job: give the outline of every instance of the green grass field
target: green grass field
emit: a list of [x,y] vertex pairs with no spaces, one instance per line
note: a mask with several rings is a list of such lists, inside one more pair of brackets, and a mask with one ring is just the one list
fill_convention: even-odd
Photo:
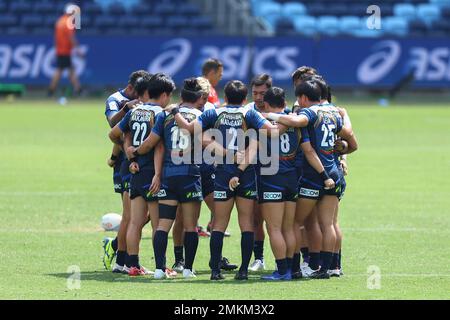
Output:
[[[121,205],[119,196],[113,193],[111,170],[105,163],[112,147],[107,137],[108,128],[104,118],[102,101],[71,102],[65,107],[49,101],[27,101],[5,102],[0,102],[0,146],[1,150],[0,173],[0,275],[0,299],[407,299],[450,299],[450,107],[442,105],[391,106],[385,109],[375,105],[347,105],[361,147],[349,160],[348,188],[341,207],[341,223],[344,232],[343,261],[345,276],[327,281],[305,281],[270,283],[258,281],[259,275],[253,275],[247,283],[237,283],[229,273],[224,283],[209,282],[209,241],[201,238],[195,267],[199,278],[186,282],[183,278],[167,281],[155,281],[151,277],[133,278],[104,271],[101,259],[101,239],[115,234],[103,232],[100,227],[101,216],[108,212],[120,212]],[[240,238],[235,212],[229,227],[233,237],[225,239],[224,254],[234,262],[240,261]],[[141,243],[141,261],[146,267],[154,268],[149,226]],[[79,266],[81,273],[81,289],[68,290],[68,266]],[[368,269],[372,265],[381,269],[381,289],[368,289]],[[273,269],[274,263],[267,237],[265,251],[268,268]],[[173,250],[169,241],[168,262],[172,264]],[[209,212],[203,209],[202,225],[208,220]]]

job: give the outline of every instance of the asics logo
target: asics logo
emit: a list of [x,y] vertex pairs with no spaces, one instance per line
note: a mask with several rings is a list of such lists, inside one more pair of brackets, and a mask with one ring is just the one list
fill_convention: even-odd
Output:
[[190,57],[191,56],[192,48],[191,42],[185,39],[178,38],[167,42],[162,45],[163,52],[151,61],[148,67],[148,71],[151,73],[155,73],[162,72],[173,76],[183,68]]

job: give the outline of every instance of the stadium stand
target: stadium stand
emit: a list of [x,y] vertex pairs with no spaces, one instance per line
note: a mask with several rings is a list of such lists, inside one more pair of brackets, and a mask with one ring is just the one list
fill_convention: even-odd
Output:
[[341,36],[370,37],[393,36],[397,37],[412,36],[450,36],[450,0],[390,0],[376,1],[381,13],[381,29],[368,29],[366,23],[369,15],[366,11],[369,5],[373,4],[373,1],[359,0],[344,0],[337,2],[329,0],[306,1],[264,0],[250,0],[253,15],[262,19],[269,30],[276,34],[282,35],[289,34],[296,34],[309,37],[314,36]]
[[165,1],[149,0],[130,0],[119,2],[115,0],[76,0],[72,1],[66,0],[45,0],[37,2],[25,0],[0,0],[0,33],[8,35],[33,34],[53,34],[53,28],[57,19],[62,13],[66,3],[71,2],[81,7],[81,26],[80,34],[94,35],[150,34],[154,35],[163,34],[219,34],[210,16],[203,15],[199,4],[178,0]]

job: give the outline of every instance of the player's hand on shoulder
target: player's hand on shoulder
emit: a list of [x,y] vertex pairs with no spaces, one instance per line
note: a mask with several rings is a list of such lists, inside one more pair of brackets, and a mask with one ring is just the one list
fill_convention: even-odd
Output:
[[348,144],[345,140],[341,139],[337,139],[335,142],[334,150],[339,153],[342,154],[344,154],[348,152]]
[[328,190],[331,189],[335,188],[335,183],[333,179],[330,178],[324,181],[324,189]]
[[240,183],[239,182],[239,177],[234,177],[230,179],[229,183],[229,187],[231,191],[233,191],[238,187]]
[[166,105],[166,109],[165,107],[164,110],[170,113],[174,109],[177,107],[179,107],[179,104],[171,104],[167,106]]
[[139,166],[137,162],[132,162],[131,164],[130,162],[129,171],[133,174],[137,174],[135,173],[139,172]]
[[135,99],[130,101],[129,101],[125,104],[128,108],[129,109],[134,109],[137,105],[141,103],[139,99]]

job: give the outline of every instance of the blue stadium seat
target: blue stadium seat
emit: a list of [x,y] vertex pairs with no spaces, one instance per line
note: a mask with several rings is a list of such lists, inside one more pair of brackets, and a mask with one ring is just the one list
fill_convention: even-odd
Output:
[[198,5],[191,3],[183,3],[179,5],[177,9],[177,13],[180,15],[191,16],[197,16],[200,14],[200,10],[198,6]]
[[56,10],[54,3],[48,1],[45,1],[41,2],[37,2],[34,6],[34,12],[36,13],[43,14],[47,14],[55,12],[55,8]]
[[190,19],[190,25],[194,28],[201,30],[205,30],[213,28],[213,24],[212,19],[208,16],[195,16]]
[[326,6],[319,2],[320,3],[315,3],[308,5],[307,10],[307,14],[310,15],[315,16],[326,15],[327,13],[327,11]]
[[[46,15],[43,20],[43,24],[41,24],[45,27],[49,27],[53,28],[58,18],[58,16],[54,14],[49,14],[51,15]],[[82,16],[82,20],[84,17],[85,16]]]
[[404,36],[408,34],[409,29],[408,24],[408,20],[405,19],[401,17],[395,16],[391,17],[387,17],[382,19],[382,27],[387,35]]
[[143,16],[151,15],[153,12],[153,7],[150,5],[146,3],[139,3],[131,7],[130,11],[132,15]]
[[333,16],[321,16],[320,18],[319,16],[317,23],[318,31],[322,34],[332,36],[336,35],[340,33],[339,26],[339,22],[337,17]]
[[117,20],[113,17],[109,15],[99,15],[95,17],[94,22],[94,26],[98,27],[99,28],[112,28],[116,26],[117,24]]
[[149,29],[154,28],[159,28],[163,26],[163,18],[159,16],[147,16],[140,19],[140,23],[141,27]]
[[417,34],[422,33],[420,34],[424,34],[427,32],[428,28],[428,26],[421,20],[417,19],[409,22],[409,29],[411,32],[415,32]]
[[164,2],[156,5],[154,9],[154,13],[160,15],[165,15],[169,16],[175,14],[176,10],[176,9],[175,5],[169,2]]
[[11,27],[7,28],[6,34],[11,35],[23,35],[28,33],[26,28],[22,27]]
[[[6,2],[0,1],[0,12],[2,12],[2,13],[7,11],[7,8],[8,6]],[[6,32],[6,31],[7,30],[3,31]]]
[[349,8],[347,5],[343,4],[332,4],[327,7],[327,15],[334,15],[339,16],[348,15]]
[[281,17],[282,12],[281,10],[282,6],[278,3],[270,2],[266,2],[268,3],[263,3],[259,4],[257,11],[258,13],[257,15],[261,17],[267,21],[273,29],[278,19],[279,20]]
[[355,16],[342,16],[340,19],[339,28],[340,26],[340,32],[343,34],[348,35],[352,35],[362,28],[361,21],[359,17]]
[[166,24],[167,26],[174,29],[186,28],[189,26],[188,19],[187,17],[181,16],[171,16],[167,18]]
[[448,0],[431,0],[429,1],[433,4],[437,4],[436,5],[442,8],[450,8],[450,1]]
[[18,19],[16,15],[10,14],[0,14],[0,27],[12,27],[17,25],[18,21]]
[[431,26],[432,23],[440,18],[440,9],[438,6],[431,4],[421,4],[416,7],[417,18],[418,18],[424,21],[427,25]]
[[295,27],[292,21],[290,20],[285,19],[281,19],[276,23],[275,30],[276,34],[281,36],[286,35],[293,35],[297,34]]
[[11,2],[9,11],[14,14],[27,13],[33,12],[32,11],[32,3],[30,2],[21,1]]
[[48,35],[53,33],[53,29],[51,28],[42,27],[38,27],[36,28],[32,28],[32,30],[31,31],[33,35]]
[[[348,9],[348,13],[345,15],[352,16],[359,16],[357,17],[367,16],[367,9],[368,5],[366,4],[357,3],[350,5]],[[383,11],[382,10],[381,14],[384,15]]]
[[81,6],[81,10],[82,14],[87,13],[87,14],[96,15],[101,14],[103,11],[102,7],[98,4],[89,2]]
[[450,7],[446,8],[442,8],[441,14],[444,19],[450,19]]
[[21,21],[21,25],[25,27],[30,27],[32,28],[42,26],[43,22],[43,16],[35,14],[26,14],[22,16]]
[[317,32],[317,27],[316,29],[317,22],[316,18],[309,16],[303,16],[300,18],[295,20],[294,22],[295,30],[299,33],[306,36],[312,36],[316,34]]
[[118,2],[114,2],[109,6],[107,11],[111,14],[114,15],[119,16],[124,15],[126,14],[126,10],[123,4]]
[[139,18],[131,16],[132,15],[125,15],[118,18],[118,24],[120,27],[127,28],[127,29],[130,28],[138,27],[139,25]]
[[305,15],[307,14],[306,8],[302,3],[294,2],[287,2],[282,6],[281,11],[282,16],[288,18],[294,19],[297,17]]
[[411,20],[415,18],[416,16],[416,11],[414,5],[407,3],[397,3],[399,4],[395,4],[393,9],[394,11],[395,16],[400,17],[404,19]]

